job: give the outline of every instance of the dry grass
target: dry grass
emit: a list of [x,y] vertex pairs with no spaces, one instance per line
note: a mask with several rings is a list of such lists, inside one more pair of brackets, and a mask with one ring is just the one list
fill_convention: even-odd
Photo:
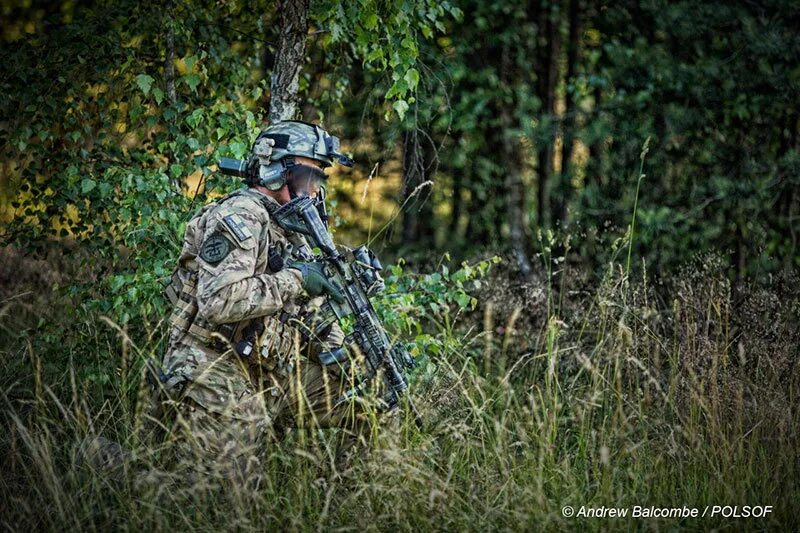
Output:
[[[713,258],[656,286],[626,278],[622,267],[611,267],[597,287],[561,284],[549,299],[547,287],[521,286],[498,276],[476,312],[435,333],[447,355],[430,362],[437,371],[420,373],[415,389],[429,426],[420,434],[406,420],[390,420],[373,440],[371,452],[357,459],[346,472],[336,472],[330,460],[332,436],[323,434],[292,435],[266,451],[264,481],[257,490],[230,484],[210,474],[198,478],[180,469],[164,469],[160,446],[139,444],[136,402],[139,377],[130,369],[99,403],[88,398],[74,370],[66,368],[60,382],[48,382],[40,373],[42,362],[35,350],[26,350],[32,380],[5,378],[1,476],[0,521],[6,530],[120,529],[369,530],[699,529],[792,529],[798,526],[793,504],[798,500],[798,327],[800,295],[796,276],[787,276],[769,288],[749,287],[735,294]],[[562,506],[643,506],[774,505],[775,511],[766,519],[567,519],[560,514]],[[132,451],[118,479],[76,464],[76,451],[85,437],[99,434],[118,440]],[[135,360],[157,349],[153,346],[128,346],[127,358]],[[109,357],[118,357],[118,346],[109,346]]]

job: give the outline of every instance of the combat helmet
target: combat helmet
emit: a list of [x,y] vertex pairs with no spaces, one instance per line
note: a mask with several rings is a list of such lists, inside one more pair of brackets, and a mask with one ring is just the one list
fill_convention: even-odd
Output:
[[[301,156],[319,161],[323,168],[331,167],[334,162],[350,167],[354,164],[353,160],[340,152],[340,143],[339,138],[331,135],[318,125],[296,120],[278,122],[264,129],[255,140],[250,161],[251,175],[256,183],[273,190],[280,189],[285,182],[287,171],[294,167],[294,157]],[[267,138],[274,143],[270,148],[267,144]]]
[[290,156],[302,156],[320,161],[324,167],[329,167],[335,162],[347,166],[353,166],[353,160],[340,152],[340,141],[338,137],[331,135],[318,125],[296,120],[289,120],[278,122],[269,126],[261,132],[255,142],[254,149],[261,139],[268,138],[274,141],[270,161],[277,161]]

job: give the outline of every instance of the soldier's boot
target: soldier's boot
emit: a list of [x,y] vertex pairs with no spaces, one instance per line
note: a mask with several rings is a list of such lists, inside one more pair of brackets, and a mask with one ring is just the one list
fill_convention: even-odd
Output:
[[75,462],[77,467],[87,467],[113,481],[120,482],[124,479],[126,464],[130,464],[132,460],[132,453],[117,442],[101,436],[88,435],[83,441],[78,449]]
[[368,458],[371,450],[372,438],[372,423],[367,417],[366,413],[360,413],[356,421],[349,427],[342,428],[334,462],[336,476],[341,478],[349,474],[356,462],[360,460],[364,460]]

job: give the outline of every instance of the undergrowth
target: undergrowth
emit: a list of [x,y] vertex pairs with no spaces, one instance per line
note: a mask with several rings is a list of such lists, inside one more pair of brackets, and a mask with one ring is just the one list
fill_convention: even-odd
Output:
[[[7,327],[24,313],[23,304],[11,299],[4,307],[2,477],[0,483],[0,522],[9,530],[205,529],[400,530],[711,529],[797,528],[793,503],[798,500],[798,320],[800,297],[796,275],[788,275],[768,289],[749,287],[733,290],[718,259],[708,257],[668,280],[629,277],[629,265],[611,264],[599,281],[554,261],[541,282],[519,282],[489,260],[453,268],[445,258],[434,274],[416,275],[397,265],[390,272],[381,312],[421,360],[412,389],[427,424],[421,433],[400,414],[387,417],[373,435],[369,449],[340,471],[332,460],[335,432],[290,433],[282,442],[269,444],[260,487],[245,487],[163,466],[163,444],[141,440],[142,360],[163,351],[163,323],[120,328],[108,319],[59,324],[60,336],[47,326],[60,311],[55,305],[37,331],[49,341],[39,341],[26,330]],[[563,506],[582,507],[773,505],[775,510],[765,518],[632,519],[563,517]],[[124,470],[113,476],[78,461],[80,443],[99,435],[123,444]]]

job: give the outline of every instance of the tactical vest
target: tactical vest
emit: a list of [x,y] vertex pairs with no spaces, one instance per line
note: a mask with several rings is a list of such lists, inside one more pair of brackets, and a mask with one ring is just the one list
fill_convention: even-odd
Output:
[[[197,290],[198,271],[199,267],[195,261],[190,260],[183,269],[179,267],[172,274],[170,282],[164,290],[165,297],[171,302],[173,309],[169,319],[171,327],[169,339],[171,345],[187,334],[204,344],[221,351],[234,341],[250,321],[216,325],[212,324],[198,315]],[[272,217],[277,207],[260,194],[250,189],[241,189],[203,208],[197,216],[201,216],[202,212],[233,198],[246,195],[256,199],[270,215],[270,223],[268,230],[270,242],[277,242],[290,236],[279,234],[273,224]],[[304,250],[301,246],[291,252],[295,259],[306,259],[310,251],[306,245]],[[293,317],[284,313],[278,320],[283,323]],[[269,264],[270,270],[275,271],[281,270]]]

